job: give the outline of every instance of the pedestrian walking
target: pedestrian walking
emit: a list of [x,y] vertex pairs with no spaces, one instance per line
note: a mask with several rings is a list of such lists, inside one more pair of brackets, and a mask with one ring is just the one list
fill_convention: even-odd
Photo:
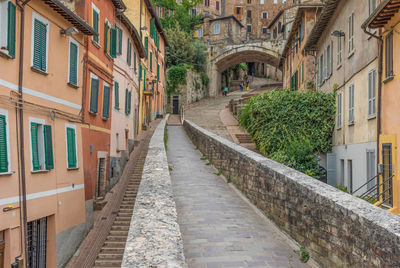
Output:
[[224,95],[227,96],[228,91],[228,87],[225,87],[224,91]]
[[244,89],[244,85],[242,81],[240,84],[240,91],[243,91]]

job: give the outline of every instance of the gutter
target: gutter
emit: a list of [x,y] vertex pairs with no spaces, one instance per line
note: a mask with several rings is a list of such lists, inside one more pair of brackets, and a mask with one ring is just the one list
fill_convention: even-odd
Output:
[[[24,53],[24,49],[25,41],[24,43],[25,23],[25,6],[30,0],[23,1],[25,2],[16,1],[16,3],[21,10],[20,35],[20,43],[19,62],[18,85],[18,89],[19,97],[18,95],[19,125],[20,152],[20,184],[21,182],[20,188],[22,191],[22,197],[23,227],[23,236],[21,237],[21,249],[24,253],[25,264],[28,260],[28,256],[26,248],[27,244],[27,196],[26,191],[25,156],[24,133],[24,127],[23,104],[23,73]],[[16,262],[22,255],[22,251],[20,256],[16,257]]]
[[[381,99],[382,93],[382,86],[383,80],[382,82],[383,66],[383,41],[382,37],[379,36],[369,32],[365,23],[362,26],[363,31],[368,35],[372,36],[378,40],[378,97],[377,118],[377,156],[376,160],[377,168],[378,171],[379,161],[380,138],[381,130],[381,117],[382,97]],[[379,29],[379,33],[381,33],[381,29]]]

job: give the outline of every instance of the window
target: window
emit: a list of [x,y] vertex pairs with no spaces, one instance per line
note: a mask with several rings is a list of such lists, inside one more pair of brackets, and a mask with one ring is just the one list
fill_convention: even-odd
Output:
[[31,143],[32,171],[49,170],[54,168],[53,158],[52,137],[52,129],[51,125],[46,125],[44,120],[30,118],[30,131]]
[[156,6],[156,13],[157,17],[162,18],[163,18],[162,13],[162,7],[158,6]]
[[110,24],[107,20],[105,23],[105,28],[104,47],[104,52],[109,55],[113,58],[116,58],[117,50],[117,29],[114,29],[110,27]]
[[264,5],[262,4],[264,4],[264,0],[260,0],[260,4]]
[[91,74],[91,86],[90,103],[90,107],[89,112],[92,113],[97,113],[98,109],[98,95],[99,81],[97,76],[93,74]]
[[328,79],[332,74],[332,63],[333,59],[332,55],[333,49],[333,45],[332,41],[331,41],[326,50],[327,51],[326,54],[327,54],[326,61],[327,65],[326,70],[327,68],[326,79]]
[[262,17],[263,19],[267,19],[268,18],[268,14],[265,10],[263,13],[262,11]]
[[263,34],[267,34],[267,27],[263,27],[262,30],[262,32]]
[[93,35],[93,41],[97,43],[99,43],[99,19],[100,11],[92,2],[92,24],[94,29],[97,34],[98,35]]
[[276,39],[277,37],[277,27],[275,26],[273,30],[273,38]]
[[210,0],[205,0],[204,3],[205,6],[209,6],[210,4]]
[[249,24],[247,26],[247,32],[250,33],[252,32],[252,26],[253,25]]
[[376,8],[377,4],[377,0],[368,0],[369,2],[369,15],[371,15],[374,11]]
[[203,37],[203,28],[199,28],[198,31],[198,37]]
[[337,39],[337,67],[340,67],[342,63],[342,46],[341,37],[340,37],[338,38]]
[[351,84],[349,88],[349,124],[353,124],[354,122],[354,84]]
[[252,16],[252,11],[251,10],[247,10],[247,18],[251,18]]
[[110,99],[110,92],[111,94],[110,86],[106,83],[104,81],[103,97],[103,101],[102,118],[104,119],[108,119],[109,117]]
[[[125,97],[125,112],[128,116],[131,112],[131,92],[127,89],[129,88],[126,88]],[[144,90],[145,92],[145,89]]]
[[241,15],[242,13],[242,8],[240,7],[236,7],[236,13],[237,15]]
[[337,127],[338,129],[341,128],[342,124],[342,93],[338,93],[337,100]]
[[77,158],[77,143],[76,130],[76,126],[74,125],[66,124],[66,136],[67,156],[67,166],[69,169],[78,167]]
[[134,66],[134,71],[136,74],[137,70],[137,57],[136,59],[137,55],[136,57],[136,52],[134,52],[133,58],[134,60],[134,64],[133,62]]
[[370,117],[374,117],[376,113],[376,83],[377,85],[376,78],[376,70],[374,69],[375,70],[370,71],[368,75],[368,116]]
[[196,15],[196,13],[197,13],[195,8],[191,8],[190,10],[189,8],[189,15]]
[[157,64],[157,80],[160,81],[160,66],[161,65]]
[[302,17],[302,20],[300,28],[300,40],[303,40],[305,31],[305,17]]
[[9,139],[8,118],[8,111],[6,110],[0,109],[0,173],[6,173],[11,171],[10,168],[11,163],[10,160],[10,147],[9,149],[10,144]]
[[33,30],[32,34],[33,38],[32,47],[32,53],[31,66],[43,72],[47,72],[47,67],[48,45],[48,34],[49,22],[33,12]]
[[324,56],[325,55],[321,54],[319,60],[319,64],[318,79],[319,85],[323,85],[322,84],[324,80],[323,71],[324,67],[323,69],[324,63]]
[[148,38],[146,35],[145,40],[145,57],[147,60],[149,51],[148,48]]
[[349,23],[348,21],[349,29],[349,49],[348,53],[351,54],[354,52],[354,13],[352,13],[349,18]]
[[353,194],[353,161],[351,160],[346,161],[348,162],[347,168],[348,170],[348,185],[349,193]]
[[5,242],[4,231],[0,231],[0,268],[4,268],[4,263],[5,247]]
[[371,180],[376,176],[375,165],[376,167],[375,150],[367,150],[366,154],[367,162],[367,182],[370,181],[367,185],[367,190],[369,190],[373,188],[376,184],[376,182],[375,180]]
[[393,32],[391,32],[386,36],[385,41],[385,60],[386,74],[386,78],[388,78],[394,76],[393,71]]
[[251,0],[247,0],[247,3],[250,4],[251,4]]
[[78,44],[74,39],[70,38],[69,47],[69,64],[68,83],[69,83],[76,86],[78,85],[78,63],[79,49]]
[[150,61],[149,66],[151,73],[153,69],[153,54],[151,50],[150,52]]
[[132,50],[131,45],[132,47],[130,39],[128,37],[127,44],[127,62],[128,66],[131,66],[131,52]]
[[116,27],[117,33],[117,54],[120,55],[122,54],[122,47],[123,33],[122,29],[118,27]]
[[114,107],[117,109],[119,109],[119,84],[116,80],[114,83]]
[[216,10],[219,11],[220,9],[219,1],[216,1]]
[[15,58],[15,49],[16,27],[16,6],[10,1],[0,0],[0,51],[8,55],[12,58]]
[[215,24],[214,27],[214,34],[217,34],[215,35],[220,34],[220,24]]

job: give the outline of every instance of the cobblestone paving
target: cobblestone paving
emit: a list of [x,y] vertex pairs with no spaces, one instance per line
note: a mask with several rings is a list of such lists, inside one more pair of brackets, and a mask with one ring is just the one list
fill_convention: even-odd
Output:
[[183,237],[185,258],[189,267],[213,268],[220,267],[309,267],[299,261],[297,255],[287,243],[266,220],[261,217],[224,182],[216,173],[213,167],[206,165],[207,160],[201,160],[201,153],[196,150],[181,126],[168,126],[168,159],[171,170],[171,176],[178,215],[178,221]]

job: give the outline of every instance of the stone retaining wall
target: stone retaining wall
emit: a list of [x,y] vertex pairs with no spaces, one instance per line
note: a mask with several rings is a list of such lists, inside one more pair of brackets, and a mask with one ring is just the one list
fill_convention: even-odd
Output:
[[164,145],[164,132],[167,118],[160,123],[155,131],[151,140],[143,171],[142,179],[136,199],[122,264],[122,267],[186,267],[185,258],[183,252],[183,242],[177,219],[176,205],[174,200],[166,153]]
[[323,267],[400,267],[400,216],[388,212],[301,173],[228,141],[200,127],[189,121],[184,121],[184,128],[193,142],[198,148],[240,190],[245,194],[250,201],[254,204],[283,231],[299,243],[304,244],[313,259],[317,261]]

